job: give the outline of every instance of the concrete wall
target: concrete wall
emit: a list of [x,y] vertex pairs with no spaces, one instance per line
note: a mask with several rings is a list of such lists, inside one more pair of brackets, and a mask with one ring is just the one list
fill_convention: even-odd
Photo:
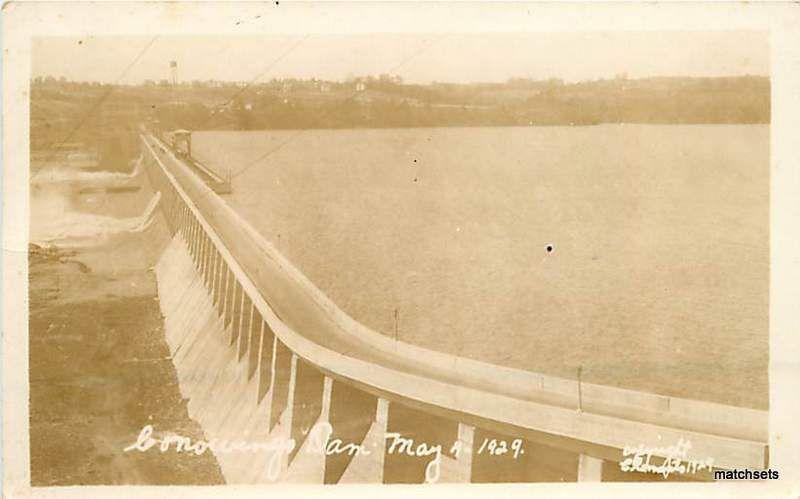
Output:
[[[488,365],[442,355],[394,342],[392,352],[383,340],[342,324],[324,302],[303,302],[315,294],[302,286],[296,290],[281,272],[286,270],[278,257],[257,251],[241,253],[257,276],[258,288],[225,243],[157,157],[158,143],[145,143],[150,152],[147,170],[153,184],[164,194],[162,206],[173,237],[156,268],[168,340],[191,415],[201,423],[209,439],[230,439],[264,443],[255,452],[216,452],[223,472],[230,483],[261,483],[276,480],[322,483],[360,482],[417,483],[428,481],[563,481],[612,479],[623,444],[653,443],[663,435],[668,442],[686,437],[694,439],[696,452],[711,452],[730,463],[764,463],[765,445],[742,439],[758,435],[741,430],[763,415],[738,410],[739,420],[713,404],[675,402],[655,395],[584,385],[585,407],[573,407],[573,386],[565,381]],[[274,309],[264,295],[279,302],[287,293],[302,304],[300,317],[289,307]],[[266,267],[278,261],[277,271],[267,280]],[[630,407],[630,419],[610,415]],[[659,426],[665,420],[677,420],[676,426]],[[215,194],[204,191],[203,203]],[[713,428],[715,435],[701,432]]]

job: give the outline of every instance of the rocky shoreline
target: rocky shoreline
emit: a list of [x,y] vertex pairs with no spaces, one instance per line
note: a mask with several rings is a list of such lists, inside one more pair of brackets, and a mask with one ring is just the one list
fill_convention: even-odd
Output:
[[143,453],[124,452],[124,448],[134,442],[143,426],[149,424],[201,439],[205,437],[200,426],[190,418],[179,390],[176,374],[165,339],[156,283],[152,268],[169,236],[160,215],[145,232],[113,235],[100,244],[66,248],[31,245],[29,253],[29,336],[31,485],[38,486],[146,484],[155,485],[179,484],[208,485],[225,483],[212,453],[201,455],[151,452]]

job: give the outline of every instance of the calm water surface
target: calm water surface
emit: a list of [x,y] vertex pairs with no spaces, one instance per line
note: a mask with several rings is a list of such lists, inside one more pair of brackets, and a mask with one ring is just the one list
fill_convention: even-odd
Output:
[[393,336],[397,308],[399,338],[422,346],[523,369],[574,378],[580,365],[587,381],[764,409],[768,405],[769,126],[674,126],[608,125],[595,127],[467,128],[229,132],[196,132],[192,142],[195,155],[217,170],[248,168],[234,178],[230,203],[343,309],[365,325]]

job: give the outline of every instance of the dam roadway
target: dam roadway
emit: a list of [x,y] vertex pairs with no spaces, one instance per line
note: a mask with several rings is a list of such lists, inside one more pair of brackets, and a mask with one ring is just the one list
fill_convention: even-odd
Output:
[[621,461],[623,447],[666,447],[684,440],[692,443],[688,458],[702,460],[713,457],[716,468],[748,467],[761,469],[767,465],[767,412],[589,384],[494,365],[428,350],[391,339],[361,326],[342,312],[279,253],[163,143],[150,134],[141,135],[145,149],[176,184],[219,239],[284,328],[273,328],[278,337],[299,356],[306,359],[327,375],[382,398],[466,424],[568,450],[595,459],[616,462]]

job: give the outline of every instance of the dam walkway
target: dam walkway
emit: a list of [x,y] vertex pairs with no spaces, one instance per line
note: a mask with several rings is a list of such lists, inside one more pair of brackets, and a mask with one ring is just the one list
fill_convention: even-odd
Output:
[[[176,367],[208,433],[225,435],[236,429],[244,439],[285,439],[294,443],[279,460],[222,459],[219,463],[228,482],[261,483],[266,481],[416,483],[442,481],[483,482],[597,481],[660,480],[662,475],[627,472],[620,465],[638,454],[656,465],[675,457],[692,469],[672,473],[670,479],[709,480],[713,469],[768,467],[767,412],[591,384],[503,367],[424,349],[380,335],[347,316],[195,174],[191,168],[155,136],[142,133],[145,167],[153,188],[163,193],[161,206],[173,237],[157,269],[163,313],[181,316],[171,340]],[[202,370],[221,373],[204,382],[195,376]]]

